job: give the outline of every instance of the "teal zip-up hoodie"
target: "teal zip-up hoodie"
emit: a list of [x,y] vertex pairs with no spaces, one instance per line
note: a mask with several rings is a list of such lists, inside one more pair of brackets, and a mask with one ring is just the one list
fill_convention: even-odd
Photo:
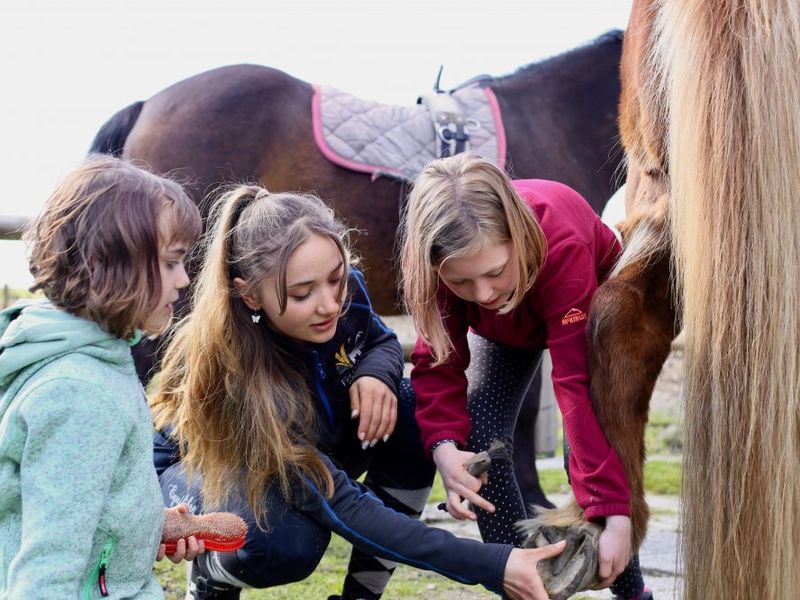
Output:
[[62,311],[43,301],[26,301],[0,312],[0,566],[0,599],[163,598],[163,593],[152,571],[163,525],[164,507],[152,460],[152,428],[149,410],[135,372],[128,343],[111,335],[94,323]]

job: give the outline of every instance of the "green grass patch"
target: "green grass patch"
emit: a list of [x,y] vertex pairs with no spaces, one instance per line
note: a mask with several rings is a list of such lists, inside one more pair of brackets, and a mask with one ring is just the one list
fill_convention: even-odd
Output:
[[[681,479],[681,465],[680,461],[664,460],[650,460],[645,463],[644,475],[645,489],[647,493],[663,495],[679,495]],[[570,489],[564,469],[543,469],[538,471],[541,487],[545,494],[564,493],[569,493]]]
[[655,459],[646,461],[644,469],[644,484],[646,492],[651,494],[670,495],[678,495],[680,491],[681,481],[681,462],[670,460],[659,460]]
[[650,413],[648,422],[645,432],[645,445],[649,455],[680,454],[682,452],[683,440],[683,428],[676,415],[667,411],[655,411]]

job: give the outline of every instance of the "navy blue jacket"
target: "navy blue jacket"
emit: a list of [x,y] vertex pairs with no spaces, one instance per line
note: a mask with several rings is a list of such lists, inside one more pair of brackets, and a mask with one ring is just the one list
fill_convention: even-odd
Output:
[[308,387],[314,397],[317,414],[318,429],[316,442],[318,447],[327,454],[336,454],[336,450],[342,447],[347,436],[353,437],[356,422],[351,419],[349,388],[354,380],[363,376],[370,376],[383,381],[397,397],[404,362],[402,348],[394,332],[388,328],[373,311],[362,273],[355,269],[351,269],[348,284],[348,293],[344,311],[338,322],[335,334],[331,340],[323,344],[300,344],[284,340],[288,351],[295,356],[305,372]]

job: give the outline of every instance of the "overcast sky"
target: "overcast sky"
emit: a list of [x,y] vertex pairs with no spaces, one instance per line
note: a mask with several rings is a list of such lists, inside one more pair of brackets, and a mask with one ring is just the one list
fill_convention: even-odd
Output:
[[[81,160],[98,128],[118,109],[150,96],[175,81],[221,65],[248,62],[275,67],[306,81],[328,84],[364,97],[394,104],[412,104],[418,94],[432,87],[439,64],[444,64],[442,87],[451,87],[479,73],[504,75],[523,65],[577,46],[613,28],[625,29],[631,0],[479,0],[370,0],[295,0],[250,2],[243,0],[135,0],[21,0],[4,2],[0,8],[0,107],[0,172],[4,188],[0,198],[0,214],[35,215],[58,180]],[[29,281],[19,243],[0,241],[0,282],[26,286]]]

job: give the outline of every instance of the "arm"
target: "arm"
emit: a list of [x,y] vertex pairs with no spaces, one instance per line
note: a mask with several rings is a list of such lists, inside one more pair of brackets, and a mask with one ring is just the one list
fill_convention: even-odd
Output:
[[363,353],[355,371],[354,380],[366,376],[376,378],[385,384],[396,397],[403,370],[404,360],[402,348],[395,333],[385,325],[372,309],[362,275],[359,271],[353,269],[350,279],[350,284],[352,292],[352,305],[362,307],[369,312],[369,321],[366,328]]
[[91,556],[93,542],[117,463],[129,432],[115,405],[100,388],[81,381],[61,379],[48,382],[33,390],[20,403],[20,416],[27,431],[25,445],[21,452],[20,477],[22,504],[22,544],[7,575],[7,587],[21,598],[72,598],[83,582]]
[[[468,473],[463,466],[475,453],[463,451],[470,431],[470,419],[466,408],[467,388],[466,371],[470,358],[466,335],[468,327],[464,303],[448,290],[445,286],[441,286],[437,300],[441,311],[445,315],[444,324],[453,344],[453,352],[446,363],[435,366],[432,352],[426,341],[419,336],[411,357],[413,365],[411,377],[416,396],[416,417],[420,430],[424,449],[432,458],[441,474],[447,495],[446,509],[456,519],[477,520],[476,514],[463,505],[462,499],[489,512],[494,512],[495,507],[477,493],[486,479],[477,478]],[[436,444],[445,439],[452,439],[455,443]]]
[[630,515],[630,490],[623,468],[617,455],[604,436],[590,402],[588,371],[588,350],[586,336],[586,320],[591,299],[598,284],[592,255],[584,245],[571,242],[558,249],[559,260],[540,275],[542,284],[537,295],[547,332],[547,344],[551,353],[553,368],[552,376],[556,399],[563,417],[564,427],[571,449],[569,460],[571,484],[577,500],[589,520],[612,515]]
[[361,273],[354,269],[349,280],[351,299],[350,309],[357,314],[353,317],[359,325],[358,329],[363,332],[364,336],[360,350],[361,354],[355,368],[352,381],[348,390],[352,418],[359,418],[357,434],[364,449],[369,445],[374,446],[380,440],[386,441],[393,432],[397,418],[397,398],[404,360],[401,346],[394,332],[385,325],[373,311]]
[[466,407],[467,389],[466,370],[471,360],[467,340],[468,326],[464,304],[442,285],[438,297],[440,309],[445,316],[444,323],[454,347],[453,352],[446,363],[435,366],[431,349],[420,335],[411,354],[412,369],[411,380],[416,396],[416,415],[424,449],[430,455],[433,444],[443,439],[454,439],[463,449],[470,431],[470,421]]
[[630,558],[630,488],[619,457],[610,445],[600,427],[590,401],[586,326],[590,303],[598,284],[596,270],[592,254],[583,244],[571,242],[558,249],[558,261],[540,275],[543,282],[539,296],[547,332],[547,341],[553,364],[552,378],[557,402],[563,416],[564,427],[571,449],[569,460],[570,480],[575,497],[589,520],[605,517],[605,527],[599,539],[598,557],[601,586],[607,586],[622,572]]
[[327,498],[310,484],[305,486],[305,492],[295,500],[297,509],[366,552],[422,569],[435,571],[456,581],[469,584],[480,583],[498,594],[502,591],[505,566],[512,548],[508,545],[486,544],[477,541],[458,538],[446,531],[429,527],[421,522],[386,508],[380,500],[360,485],[350,480],[324,457],[334,478],[335,491],[331,498]]

